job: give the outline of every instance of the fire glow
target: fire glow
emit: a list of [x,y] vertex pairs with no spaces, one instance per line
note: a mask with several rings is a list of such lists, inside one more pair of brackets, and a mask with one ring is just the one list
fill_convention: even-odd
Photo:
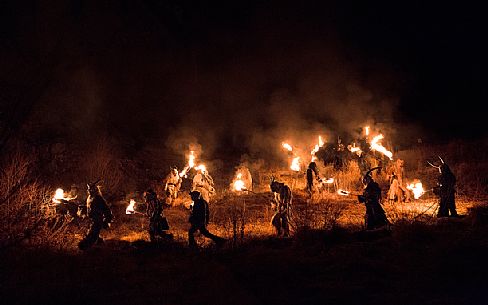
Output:
[[354,142],[353,145],[348,145],[348,150],[352,152],[352,153],[356,153],[359,157],[360,155],[361,157],[362,151],[359,146],[358,148]]
[[294,158],[293,158],[290,168],[291,170],[299,172],[301,168],[300,165],[300,157],[296,157]]
[[419,180],[419,182],[410,183],[406,188],[412,191],[414,195],[414,198],[417,199],[421,197],[425,192],[423,188],[422,184]]
[[64,190],[60,188],[58,188],[55,192],[54,196],[52,201],[55,203],[61,203],[61,199],[62,200],[68,201],[72,199],[73,198],[65,197],[64,196]]
[[135,208],[134,210],[136,202],[134,199],[130,199],[130,202],[126,209],[126,214],[134,214],[135,212]]
[[377,151],[383,154],[389,158],[391,160],[393,160],[392,156],[392,152],[387,150],[380,142],[384,137],[381,133],[373,138],[370,144],[371,144],[371,149],[375,151]]
[[238,173],[235,182],[234,180],[233,186],[234,190],[238,191],[242,191],[246,189],[245,186],[244,181],[242,179],[242,174],[240,173]]
[[190,153],[188,157],[188,164],[179,174],[180,178],[181,177],[187,176],[186,175],[188,171],[189,170],[195,166],[195,158],[194,151],[190,151]]
[[292,146],[289,144],[285,142],[282,142],[282,147],[289,151],[290,152],[294,151],[293,150]]
[[318,139],[318,144],[315,145],[311,152],[311,156],[312,156],[311,160],[312,162],[317,160],[317,157],[315,155],[320,149],[325,144],[321,136],[319,134]]

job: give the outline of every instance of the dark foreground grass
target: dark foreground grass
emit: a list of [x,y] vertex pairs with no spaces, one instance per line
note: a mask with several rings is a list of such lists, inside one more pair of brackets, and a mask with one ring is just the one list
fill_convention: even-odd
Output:
[[395,226],[392,231],[364,232],[337,228],[331,231],[312,230],[300,232],[290,239],[265,238],[248,240],[237,248],[214,249],[210,247],[200,251],[193,251],[178,243],[154,246],[144,241],[128,242],[111,240],[84,253],[53,252],[47,249],[7,249],[0,256],[1,278],[1,304],[274,304],[488,304],[486,293],[488,266],[488,215],[486,206],[479,206],[463,219],[448,219],[434,223],[412,223]]

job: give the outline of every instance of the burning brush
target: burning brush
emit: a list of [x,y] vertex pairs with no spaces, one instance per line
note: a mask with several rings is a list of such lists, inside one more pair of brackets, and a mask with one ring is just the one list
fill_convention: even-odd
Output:
[[52,203],[57,203],[57,204],[66,202],[71,200],[76,199],[76,195],[75,197],[65,197],[65,193],[63,189],[59,188],[55,191],[55,193],[52,200],[54,202]]
[[145,214],[135,210],[136,201],[134,199],[130,199],[130,202],[126,209],[126,214],[130,215],[131,214],[140,214],[144,215]]

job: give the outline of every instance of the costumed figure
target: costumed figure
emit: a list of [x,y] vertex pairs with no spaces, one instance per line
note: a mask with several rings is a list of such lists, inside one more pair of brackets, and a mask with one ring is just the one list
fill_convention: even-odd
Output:
[[213,179],[208,173],[205,169],[200,169],[196,175],[194,176],[192,186],[192,191],[198,191],[206,202],[209,203],[211,198],[215,193],[214,183]]
[[371,171],[379,169],[379,167],[376,167],[369,170],[364,176],[362,180],[364,187],[363,194],[358,196],[359,203],[364,203],[366,207],[365,220],[366,229],[369,230],[380,228],[385,226],[389,224],[386,214],[384,210],[381,205],[381,189],[378,184],[378,183],[374,181],[371,175]]
[[272,218],[271,223],[275,228],[278,236],[282,235],[286,237],[289,236],[289,210],[291,209],[292,193],[290,188],[286,184],[276,181],[274,177],[273,177],[270,184],[270,188],[274,196],[273,200],[272,207],[275,211],[275,213]]
[[455,197],[456,189],[455,191],[456,177],[452,172],[449,166],[445,163],[441,157],[438,158],[442,161],[440,166],[435,166],[429,163],[431,166],[435,167],[439,170],[439,174],[436,187],[434,187],[434,192],[439,198],[439,208],[438,212],[437,217],[459,217],[456,208],[455,201]]
[[313,162],[310,162],[306,172],[307,186],[307,193],[308,191],[310,197],[312,197],[313,193],[316,191],[316,187],[314,187],[314,180],[317,180],[318,183],[320,183],[319,171],[316,162],[312,161]]
[[169,230],[169,225],[166,218],[163,213],[163,206],[161,201],[157,197],[156,193],[152,189],[148,189],[144,194],[144,200],[147,206],[146,210],[146,214],[149,218],[149,234],[151,242],[156,242],[160,238],[172,238],[172,235],[167,233],[167,230]]
[[209,221],[210,213],[208,204],[203,198],[199,191],[191,191],[190,195],[193,202],[190,206],[191,213],[189,219],[191,226],[188,232],[188,236],[189,246],[196,249],[197,245],[194,236],[195,231],[199,231],[204,236],[213,240],[218,246],[222,246],[226,240],[209,232],[207,228]]
[[101,181],[99,180],[95,182],[87,184],[87,190],[88,194],[87,203],[87,210],[88,216],[92,222],[89,230],[87,234],[83,240],[78,245],[81,250],[84,250],[92,246],[97,242],[103,242],[99,235],[102,229],[108,229],[110,226],[114,218],[111,210],[106,201],[103,197],[101,193],[99,185],[96,185]]
[[165,180],[165,184],[164,191],[166,196],[165,203],[170,206],[174,206],[182,183],[182,179],[179,175],[178,170],[176,166],[174,166],[173,168],[172,166],[170,173],[166,176]]

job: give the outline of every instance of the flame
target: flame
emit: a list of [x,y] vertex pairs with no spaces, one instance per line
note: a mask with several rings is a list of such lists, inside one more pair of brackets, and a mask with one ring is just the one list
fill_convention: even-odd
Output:
[[353,153],[355,153],[359,156],[361,156],[362,152],[362,151],[359,146],[358,148],[356,145],[356,143],[353,143],[353,145],[348,145],[347,149]]
[[294,158],[293,158],[290,168],[291,169],[294,171],[300,171],[300,157],[296,157]]
[[286,149],[291,152],[292,150],[293,152],[293,149],[291,145],[285,142],[282,142],[282,147]]
[[369,136],[370,132],[370,128],[371,127],[367,126],[364,128],[365,132],[365,136]]
[[242,178],[242,174],[240,173],[238,173],[236,179],[233,184],[234,190],[239,191],[243,191],[241,190],[245,189],[245,185],[243,180],[241,180]]
[[195,165],[195,160],[194,151],[190,151],[189,159],[188,164],[189,168],[193,168]]
[[323,183],[330,184],[334,183],[334,178],[330,178],[326,179],[322,178],[324,179],[321,179],[322,184]]
[[195,166],[195,158],[194,151],[190,151],[190,153],[188,156],[188,164],[179,174],[180,177],[186,177],[188,170],[189,170]]
[[421,197],[425,192],[423,188],[422,184],[419,180],[418,182],[410,183],[406,188],[412,191],[414,195],[414,198],[417,199]]
[[319,147],[322,147],[325,143],[321,136],[319,135],[318,139],[319,141]]
[[126,214],[133,214],[135,213],[135,209],[134,209],[136,202],[134,199],[130,199],[130,203],[127,207],[126,210]]
[[56,190],[52,200],[55,203],[61,203],[61,200],[65,200],[68,201],[72,199],[74,199],[69,197],[64,197],[65,194],[63,189],[59,188],[57,189]]
[[188,171],[190,167],[188,166],[187,166],[178,174],[181,178],[182,177],[186,176],[187,172]]
[[200,164],[200,165],[194,168],[197,170],[199,170],[203,173],[207,172],[206,171],[206,166],[204,164]]
[[371,149],[377,151],[381,152],[391,160],[393,160],[392,156],[392,152],[387,150],[379,141],[385,137],[381,134],[380,134],[376,136],[375,136],[371,142]]
[[311,152],[312,158],[312,162],[317,160],[317,157],[315,155],[319,150],[325,144],[321,136],[318,136],[318,144],[315,145]]

